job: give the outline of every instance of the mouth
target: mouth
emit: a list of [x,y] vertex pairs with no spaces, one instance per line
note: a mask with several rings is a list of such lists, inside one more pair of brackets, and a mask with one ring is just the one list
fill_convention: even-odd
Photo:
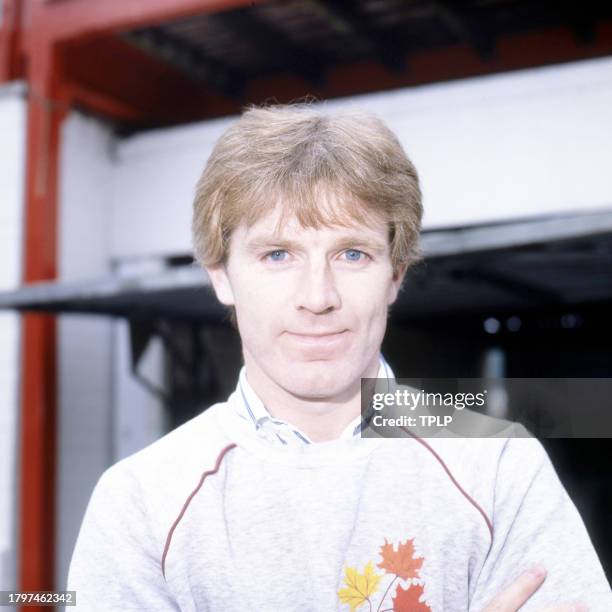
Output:
[[334,352],[342,346],[348,336],[348,329],[344,329],[336,332],[316,333],[317,334],[310,333],[302,334],[304,333],[285,332],[288,339],[298,350],[310,353],[314,350],[318,355],[323,350],[326,354],[330,351]]
[[309,346],[330,346],[335,344],[335,343],[343,341],[348,331],[346,330],[318,333],[300,333],[287,331],[286,334],[290,339],[298,344]]

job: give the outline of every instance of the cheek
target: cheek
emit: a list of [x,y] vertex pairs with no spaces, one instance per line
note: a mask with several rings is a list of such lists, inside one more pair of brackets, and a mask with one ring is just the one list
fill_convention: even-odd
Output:
[[359,321],[361,325],[372,330],[374,336],[380,328],[386,326],[387,315],[389,304],[389,298],[392,294],[391,283],[382,281],[378,278],[372,278],[368,279],[364,279],[364,282],[347,284],[344,302],[350,305],[350,309]]
[[268,331],[272,330],[279,325],[284,311],[282,294],[278,289],[266,283],[262,283],[260,279],[254,279],[244,275],[235,286],[240,288],[234,292],[238,320],[241,332],[248,333],[256,337],[261,337]]

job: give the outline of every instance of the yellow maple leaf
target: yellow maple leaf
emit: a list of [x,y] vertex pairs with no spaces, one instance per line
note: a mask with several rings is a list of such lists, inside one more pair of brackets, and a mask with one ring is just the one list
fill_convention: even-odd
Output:
[[372,562],[368,562],[364,569],[363,575],[359,573],[356,568],[345,567],[345,580],[346,588],[338,590],[338,595],[343,603],[350,605],[350,612],[354,612],[357,608],[367,601],[372,594],[377,590],[380,580],[382,576],[375,573]]

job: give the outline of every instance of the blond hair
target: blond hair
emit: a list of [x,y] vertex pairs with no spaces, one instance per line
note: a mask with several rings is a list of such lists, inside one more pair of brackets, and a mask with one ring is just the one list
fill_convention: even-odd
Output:
[[[310,103],[250,108],[224,132],[215,145],[197,185],[193,211],[192,234],[195,258],[203,266],[214,266],[226,261],[232,232],[243,221],[249,226],[283,202],[281,219],[294,214],[303,227],[314,227],[350,224],[371,214],[381,216],[389,225],[390,253],[394,270],[420,260],[419,239],[422,214],[422,201],[417,172],[394,134],[379,118],[362,112],[344,111],[331,115],[320,113]],[[342,205],[329,205],[329,198],[321,198],[322,192],[332,195]]]

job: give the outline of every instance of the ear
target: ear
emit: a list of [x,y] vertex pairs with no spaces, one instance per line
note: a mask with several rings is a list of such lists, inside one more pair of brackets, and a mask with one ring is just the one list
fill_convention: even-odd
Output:
[[217,297],[221,303],[227,306],[233,306],[235,303],[233,291],[226,267],[224,264],[219,264],[214,266],[207,266],[206,269]]
[[395,269],[393,275],[389,293],[388,304],[389,306],[393,304],[396,300],[407,270],[407,265],[402,265]]

